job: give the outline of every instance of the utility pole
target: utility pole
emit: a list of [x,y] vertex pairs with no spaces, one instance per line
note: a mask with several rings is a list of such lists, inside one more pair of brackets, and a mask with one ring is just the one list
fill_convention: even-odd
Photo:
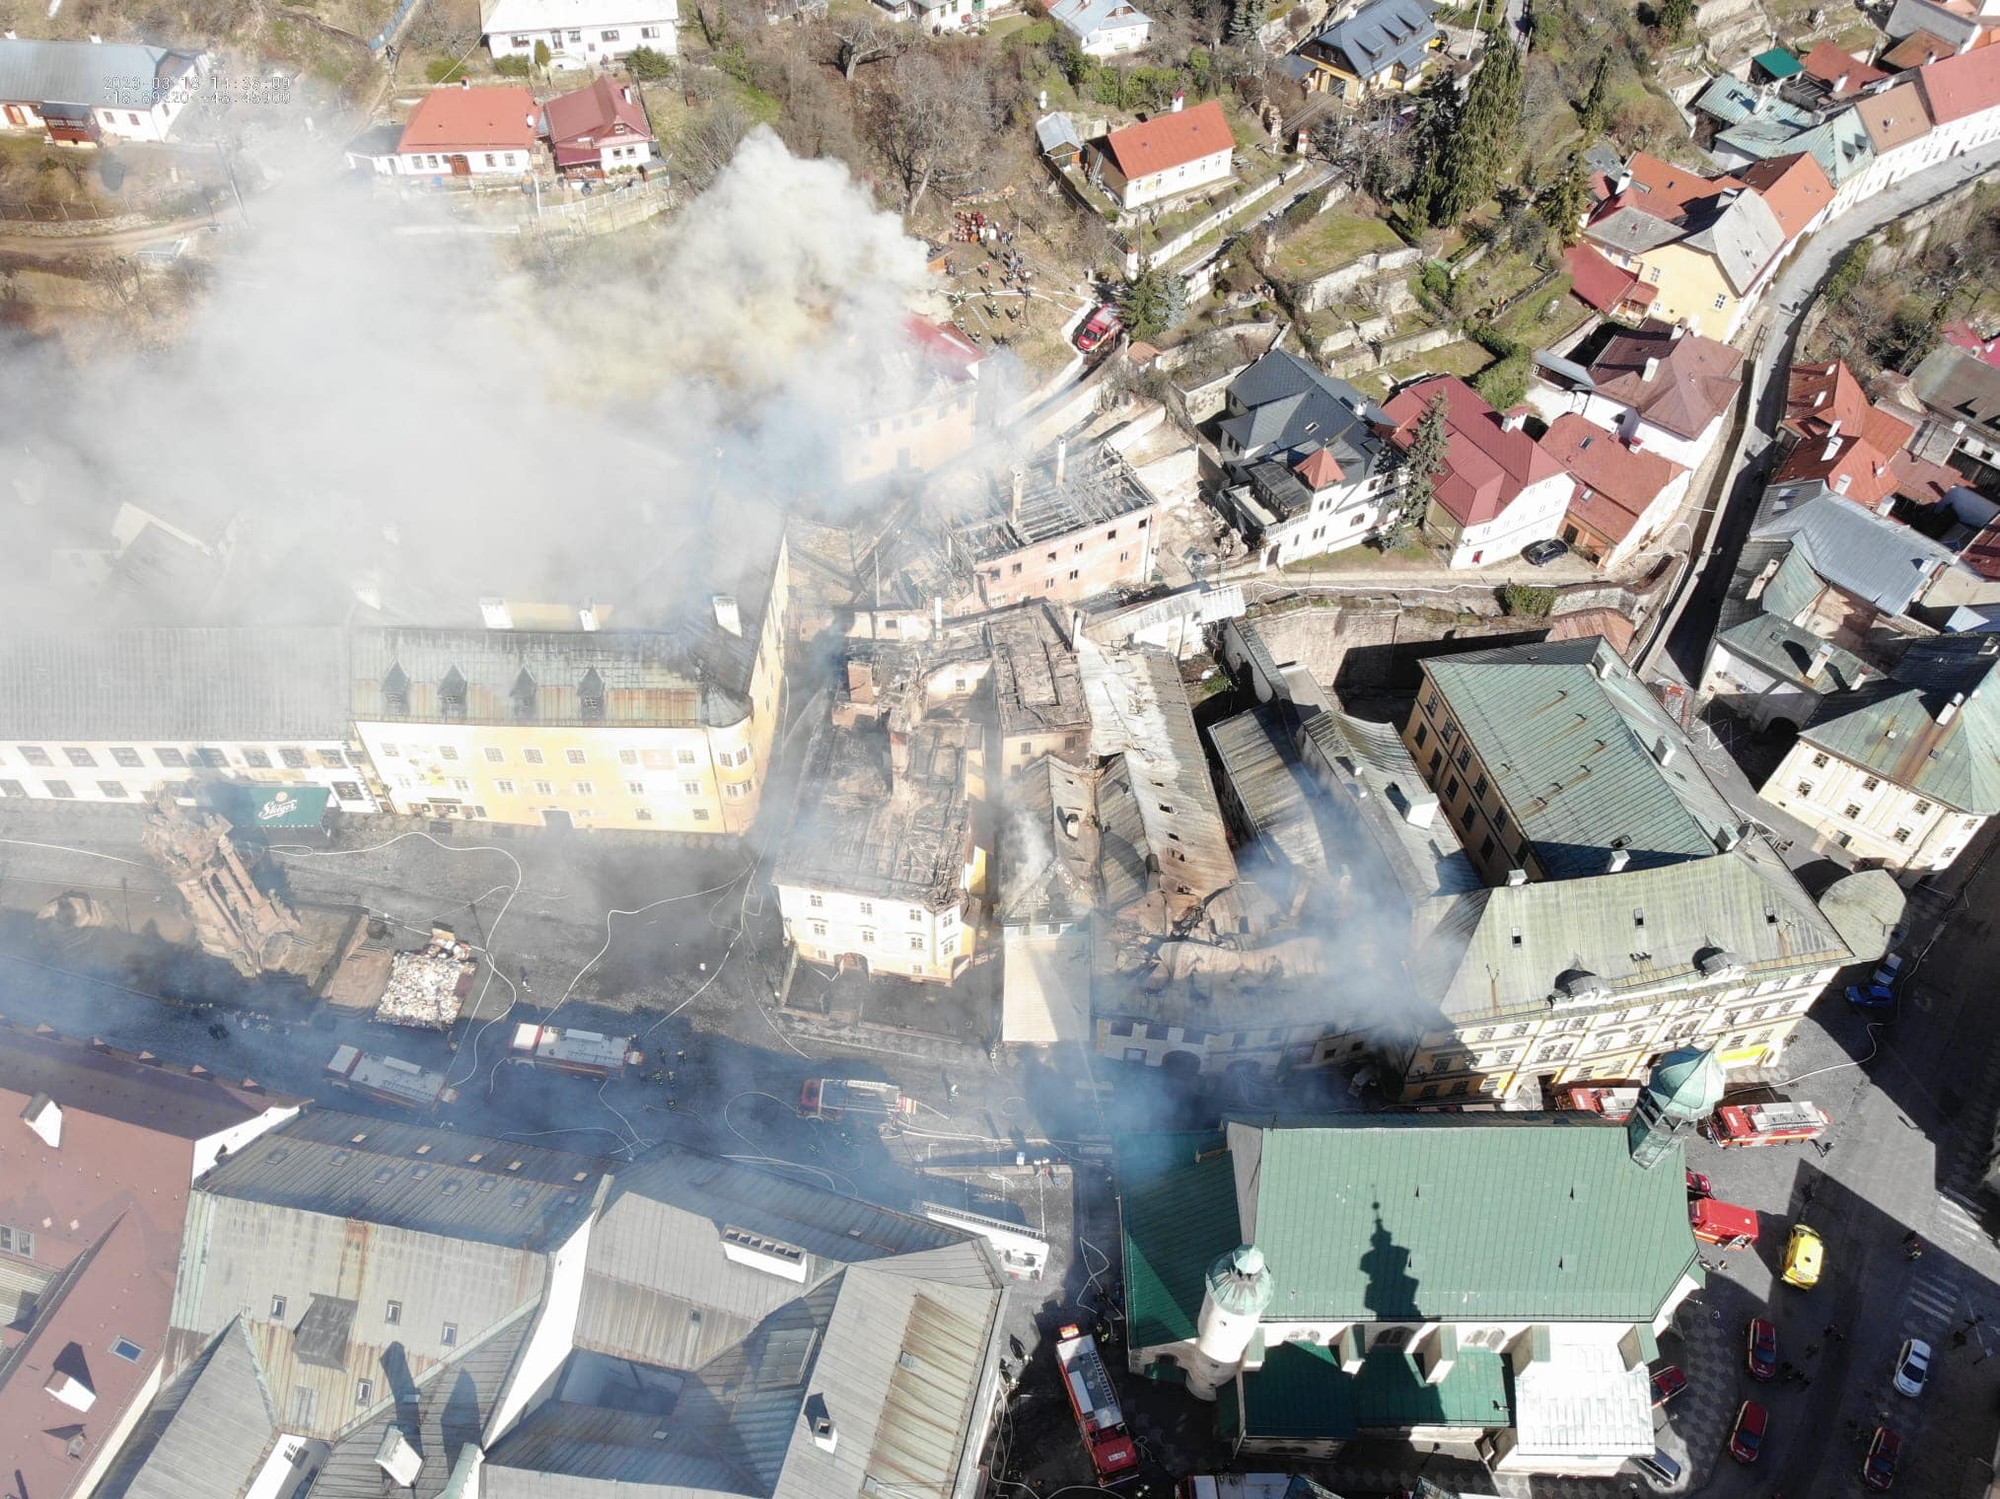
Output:
[[225,149],[224,143],[219,137],[215,143],[219,158],[224,166],[242,221],[246,225],[250,222],[247,210],[233,166],[233,159]]

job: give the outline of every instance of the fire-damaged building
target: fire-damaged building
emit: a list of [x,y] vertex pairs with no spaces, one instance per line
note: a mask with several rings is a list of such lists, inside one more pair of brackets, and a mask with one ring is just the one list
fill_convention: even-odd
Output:
[[967,521],[962,534],[976,586],[977,607],[997,609],[1037,598],[1071,604],[1142,584],[1151,577],[1158,504],[1116,449],[1102,443],[1072,461],[1062,441],[1051,464],[1029,473],[1016,470],[1006,491],[995,493],[987,514]]
[[351,710],[355,727],[396,812],[529,825],[741,836],[756,817],[780,710],[786,642],[787,555],[781,531],[771,531],[767,545],[753,546],[735,593],[718,593],[672,612],[659,628],[620,627],[600,605],[562,612],[483,600],[484,629],[358,627],[351,635]]
[[981,379],[987,363],[986,352],[955,328],[912,314],[904,317],[902,343],[883,360],[875,395],[880,406],[857,415],[841,432],[838,445],[839,476],[847,483],[862,483],[896,474],[924,473],[967,452],[993,423],[997,393]]
[[970,966],[979,948],[987,874],[985,815],[988,731],[957,713],[949,699],[967,697],[986,674],[987,659],[975,635],[969,644],[928,650],[912,645],[864,646],[848,664],[847,682],[828,718],[816,727],[802,776],[799,807],[773,875],[787,938],[801,960],[838,969],[950,984]]
[[991,672],[999,741],[999,769],[1008,774],[1047,754],[1081,764],[1088,754],[1090,720],[1075,650],[1050,609],[1039,602],[987,616],[983,626],[991,652]]

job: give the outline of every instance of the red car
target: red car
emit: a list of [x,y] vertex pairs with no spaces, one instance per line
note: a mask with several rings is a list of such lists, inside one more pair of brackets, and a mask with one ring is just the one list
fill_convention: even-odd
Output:
[[1777,1332],[1774,1323],[1767,1319],[1756,1318],[1749,1321],[1747,1333],[1747,1362],[1750,1375],[1759,1381],[1767,1381],[1776,1377],[1779,1365]]
[[1123,331],[1122,319],[1116,307],[1106,305],[1097,309],[1075,337],[1076,348],[1086,353],[1094,351]]
[[1864,1463],[1862,1474],[1864,1481],[1869,1487],[1879,1490],[1889,1490],[1893,1485],[1901,1449],[1901,1440],[1897,1433],[1885,1426],[1878,1426],[1875,1430]]
[[1689,1169],[1686,1172],[1686,1188],[1690,1199],[1702,1199],[1714,1197],[1711,1179],[1705,1174]]
[[1688,1380],[1684,1372],[1677,1366],[1670,1365],[1656,1372],[1651,1379],[1652,1403],[1655,1408],[1662,1406],[1687,1387]]
[[1768,1429],[1768,1413],[1765,1407],[1754,1401],[1745,1401],[1740,1409],[1729,1438],[1729,1453],[1739,1463],[1752,1464],[1757,1461]]

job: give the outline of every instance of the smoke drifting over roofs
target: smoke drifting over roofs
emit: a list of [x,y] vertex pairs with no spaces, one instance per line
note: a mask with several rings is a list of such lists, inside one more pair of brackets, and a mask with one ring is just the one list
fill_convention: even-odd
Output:
[[[830,437],[849,420],[893,400],[911,377],[901,317],[924,280],[924,251],[835,163],[795,160],[770,131],[757,131],[710,190],[667,221],[585,243],[542,274],[509,268],[493,240],[447,231],[443,211],[413,234],[411,209],[331,181],[321,163],[299,168],[253,206],[254,226],[217,264],[214,288],[185,337],[167,352],[68,367],[50,350],[0,352],[0,501],[7,518],[16,597],[43,618],[271,621],[344,618],[362,588],[391,616],[426,623],[475,623],[477,596],[649,603],[700,584],[704,561],[731,555],[729,523],[747,498],[795,499],[825,483]],[[222,555],[220,565],[176,545],[142,547],[114,569],[105,553],[132,541],[129,503]]]

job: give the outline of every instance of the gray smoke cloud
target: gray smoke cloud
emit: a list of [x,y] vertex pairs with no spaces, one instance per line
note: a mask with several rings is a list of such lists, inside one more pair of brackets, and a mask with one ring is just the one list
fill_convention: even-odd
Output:
[[124,617],[258,621],[341,618],[360,590],[397,618],[472,624],[477,596],[612,601],[638,578],[676,567],[692,580],[710,555],[728,555],[731,514],[747,499],[800,500],[828,486],[835,434],[855,417],[908,398],[916,378],[902,319],[924,292],[924,251],[837,163],[793,158],[769,130],[757,131],[709,191],[665,220],[584,244],[544,265],[452,228],[444,210],[394,201],[316,170],[294,172],[252,205],[254,226],[219,259],[207,301],[165,352],[134,351],[70,367],[55,349],[0,351],[0,509],[8,512],[16,598],[32,608],[88,607],[108,567],[103,548],[130,542],[136,505],[227,555],[221,575],[160,581]]

